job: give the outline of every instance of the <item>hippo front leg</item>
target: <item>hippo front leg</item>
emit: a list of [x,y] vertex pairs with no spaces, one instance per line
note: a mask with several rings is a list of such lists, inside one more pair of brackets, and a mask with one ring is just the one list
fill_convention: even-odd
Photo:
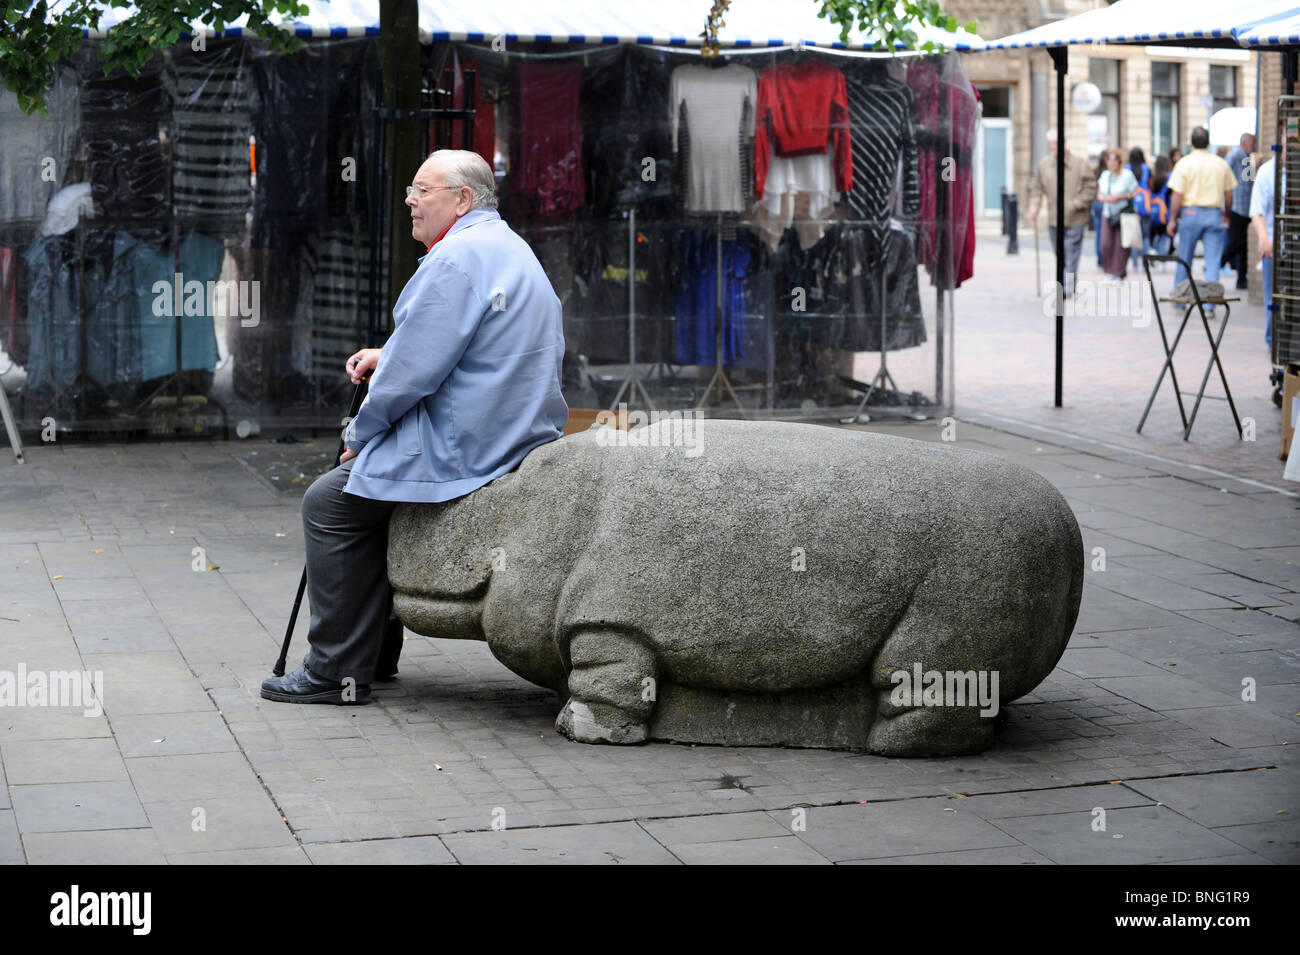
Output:
[[568,679],[569,698],[555,722],[557,730],[575,740],[583,742],[638,743],[647,740],[649,720],[655,704],[656,661],[652,651],[633,637],[619,633],[597,631],[576,633],[569,641],[570,671]]

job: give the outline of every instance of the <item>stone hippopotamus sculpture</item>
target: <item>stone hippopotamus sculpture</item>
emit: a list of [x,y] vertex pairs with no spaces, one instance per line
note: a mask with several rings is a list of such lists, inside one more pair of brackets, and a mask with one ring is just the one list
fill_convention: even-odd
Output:
[[[777,422],[666,419],[625,433],[599,425],[533,449],[516,470],[453,502],[398,505],[390,522],[388,565],[397,614],[409,629],[428,636],[485,640],[499,661],[527,680],[556,690],[565,701],[555,726],[576,741],[626,743],[656,739],[723,744],[861,748],[885,755],[966,754],[991,746],[997,707],[1032,690],[1058,662],[1077,619],[1085,559],[1078,525],[1062,496],[1036,473],[992,455],[873,433]],[[976,686],[993,694],[979,703]]]

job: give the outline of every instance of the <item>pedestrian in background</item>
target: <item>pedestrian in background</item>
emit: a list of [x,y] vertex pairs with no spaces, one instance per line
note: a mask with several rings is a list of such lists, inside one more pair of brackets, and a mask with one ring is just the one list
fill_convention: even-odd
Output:
[[1143,152],[1139,147],[1134,147],[1129,154],[1127,167],[1138,183],[1133,198],[1133,209],[1139,217],[1142,235],[1142,246],[1129,249],[1131,263],[1135,270],[1141,265],[1141,257],[1150,251],[1150,194],[1149,187],[1151,176],[1151,168],[1146,164]]
[[1253,186],[1249,209],[1252,222],[1255,229],[1261,258],[1263,286],[1266,310],[1266,323],[1265,338],[1266,344],[1271,344],[1272,292],[1274,219],[1274,208],[1276,185],[1276,162],[1273,156],[1257,170]]
[[1107,168],[1098,179],[1097,201],[1103,204],[1102,244],[1102,268],[1107,274],[1109,281],[1118,282],[1125,278],[1129,252],[1122,244],[1120,218],[1123,213],[1134,211],[1132,200],[1138,184],[1132,172],[1123,166],[1123,157],[1119,149],[1109,149],[1102,155]]
[[1229,213],[1228,241],[1224,254],[1223,264],[1234,269],[1237,277],[1236,289],[1247,289],[1247,230],[1251,220],[1250,205],[1254,174],[1252,155],[1257,147],[1254,134],[1246,133],[1240,137],[1239,146],[1230,152],[1225,159],[1237,180],[1237,186],[1233,191]]
[[[1102,249],[1103,217],[1104,211],[1103,204],[1094,198],[1090,201],[1090,214],[1094,236],[1094,245],[1098,268],[1103,268]],[[1098,159],[1096,167],[1092,174],[1091,182],[1095,184],[1106,169],[1104,152]]]
[[[1064,286],[1063,294],[1072,295],[1075,287],[1084,231],[1094,190],[1092,178],[1086,161],[1067,150],[1064,154],[1064,174],[1065,196],[1064,222],[1065,228]],[[1057,152],[1059,145],[1056,130],[1048,130],[1046,138],[1048,153],[1040,161],[1030,184],[1029,201],[1031,219],[1036,220],[1041,205],[1045,204],[1049,221],[1049,237],[1054,251],[1056,247],[1056,200],[1057,196],[1056,177]]]
[[[1218,282],[1223,251],[1229,220],[1227,210],[1238,182],[1225,160],[1209,151],[1209,133],[1204,127],[1197,127],[1191,134],[1192,151],[1175,165],[1168,184],[1171,191],[1170,218],[1167,230],[1170,235],[1177,235],[1178,256],[1191,267],[1198,242],[1203,244],[1206,281]],[[1177,269],[1174,284],[1176,289],[1188,276],[1181,263]],[[1208,306],[1207,311],[1213,312],[1213,306]]]
[[[1149,185],[1150,233],[1151,250],[1154,254],[1167,255],[1172,247],[1172,239],[1166,230],[1169,220],[1170,192],[1168,182],[1173,167],[1167,155],[1161,154],[1156,158]],[[1156,263],[1156,270],[1163,271],[1167,263]]]

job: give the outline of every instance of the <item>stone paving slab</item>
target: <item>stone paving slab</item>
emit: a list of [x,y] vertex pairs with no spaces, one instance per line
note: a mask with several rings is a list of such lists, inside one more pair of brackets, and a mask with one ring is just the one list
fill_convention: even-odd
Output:
[[10,786],[64,783],[130,781],[118,743],[111,737],[86,739],[21,741],[17,740],[0,744],[0,752]]
[[[397,682],[380,688],[370,706],[343,709],[272,704],[257,696],[279,644],[301,568],[300,484],[286,493],[269,489],[230,456],[238,444],[35,448],[21,472],[21,501],[0,487],[0,655],[36,667],[102,671],[106,716],[85,717],[78,708],[0,709],[0,783],[0,856],[8,861],[76,861],[76,837],[85,836],[84,862],[119,850],[123,861],[217,864],[590,861],[1012,864],[1072,861],[1296,861],[1290,803],[1271,821],[1264,814],[1300,768],[1295,739],[1300,603],[1300,516],[1295,499],[1208,470],[1021,427],[1013,433],[962,420],[957,442],[1033,466],[1061,486],[1085,529],[1085,548],[1106,547],[1106,570],[1089,571],[1080,621],[1062,663],[1035,692],[1005,708],[996,746],[977,757],[896,761],[857,753],[671,745],[618,748],[577,745],[554,733],[559,699],[504,670],[483,644],[408,636]],[[80,832],[64,807],[69,786],[120,786],[91,792],[102,812],[121,811],[123,819]],[[940,431],[924,423],[879,429],[936,443]],[[1091,838],[1092,809],[1106,809],[1109,844]],[[305,605],[295,634],[294,655],[305,650]],[[1255,678],[1256,702],[1241,700],[1241,678]],[[498,809],[509,828],[492,830]],[[43,746],[63,757],[40,760]],[[208,565],[195,571],[196,547]]]
[[1055,865],[1052,860],[1025,846],[1012,846],[983,849],[973,849],[949,852],[940,852],[847,861],[845,865],[943,865]]
[[679,864],[679,860],[633,822],[585,826],[461,833],[443,837],[442,841],[458,861],[465,864],[644,864],[666,865]]
[[457,861],[439,839],[430,836],[396,839],[382,839],[342,843],[328,843],[303,846],[312,864],[347,865],[408,865],[453,864]]
[[20,829],[24,833],[140,828],[149,825],[135,790],[128,781],[16,785],[11,787],[13,810]]
[[68,832],[34,832],[26,834],[23,840],[28,863],[38,865],[162,865],[167,862],[154,831],[148,828]]
[[1200,859],[1240,854],[1240,844],[1207,829],[1164,807],[1149,807],[1106,810],[1104,831],[1097,831],[1092,824],[1099,818],[1089,811],[1052,815],[1037,815],[1000,819],[997,824],[1005,833],[1059,864],[1086,864],[1129,865]]

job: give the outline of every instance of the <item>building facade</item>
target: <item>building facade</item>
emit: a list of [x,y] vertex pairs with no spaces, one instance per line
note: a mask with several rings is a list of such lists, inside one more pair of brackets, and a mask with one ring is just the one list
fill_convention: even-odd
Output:
[[[1279,58],[1248,51],[1117,45],[1069,46],[1064,140],[1071,151],[1095,161],[1106,148],[1141,149],[1149,161],[1155,153],[1186,145],[1192,128],[1208,124],[1211,113],[1228,106],[1256,107],[1262,61]],[[968,55],[967,70],[981,94],[983,113],[977,150],[976,207],[983,216],[1000,216],[1002,188],[1025,195],[1037,161],[1045,154],[1045,132],[1056,125],[1055,104],[1056,78],[1052,59],[1046,51],[1015,49]],[[944,4],[944,9],[962,21],[977,20],[983,38],[995,39],[1106,5],[1100,0],[963,0]],[[1071,103],[1072,90],[1089,81],[1101,90],[1101,103],[1094,112],[1084,113]],[[1272,139],[1272,131],[1260,129],[1261,149]],[[1175,26],[1176,7],[1171,5],[1171,27]]]

